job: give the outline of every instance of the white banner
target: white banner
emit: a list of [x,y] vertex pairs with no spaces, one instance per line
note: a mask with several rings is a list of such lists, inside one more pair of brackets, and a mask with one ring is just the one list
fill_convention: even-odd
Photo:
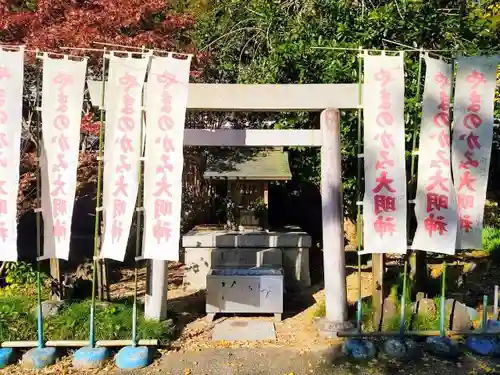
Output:
[[152,61],[147,88],[148,95],[146,104],[147,118],[146,129],[147,129],[144,195],[145,213],[144,242],[144,257],[148,259],[179,261],[179,250],[182,192],[183,152],[183,140],[188,91],[189,76],[191,59],[178,59],[170,57],[155,57]]
[[455,244],[457,232],[457,210],[456,201],[452,179],[450,157],[450,98],[453,79],[452,74],[452,65],[443,61],[426,57],[426,74],[423,101],[419,149],[418,174],[415,211],[417,222],[417,228],[412,246],[413,249],[452,255],[455,253]]
[[474,56],[476,57],[461,57],[457,59],[458,67],[456,78],[454,109],[454,121],[452,141],[452,164],[459,219],[456,249],[482,249],[482,237],[484,206],[487,186],[493,134],[493,119],[494,97],[496,85],[496,76],[498,57]]
[[17,51],[6,51],[0,48],[0,177],[0,223],[0,261],[14,261],[18,260],[17,243],[17,202],[19,183],[20,145],[22,125],[23,82],[24,64],[24,48]]
[[77,61],[70,60],[66,57],[62,59],[52,59],[45,53],[43,61],[42,116],[42,139],[44,152],[43,171],[47,183],[42,185],[42,213],[44,221],[44,251],[42,259],[55,258],[67,260],[69,255],[72,218],[75,197],[80,137],[80,130],[87,60]]
[[407,206],[406,195],[405,146],[404,102],[404,62],[403,55],[395,56],[371,56],[365,53],[364,64],[363,106],[364,110],[364,153],[365,193],[363,203],[364,249],[360,254],[373,253],[406,253],[407,248],[406,217]]
[[123,261],[125,256],[138,192],[139,168],[141,153],[140,141],[141,137],[142,94],[149,58],[118,57],[111,55],[110,60],[110,68],[112,73],[108,79],[107,90],[117,95],[106,100],[106,133],[104,161],[104,182],[103,193],[104,227],[103,240],[100,257]]

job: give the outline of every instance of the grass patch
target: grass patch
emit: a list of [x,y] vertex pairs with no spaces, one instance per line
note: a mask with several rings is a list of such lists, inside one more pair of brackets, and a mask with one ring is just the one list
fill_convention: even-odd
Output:
[[[0,341],[35,340],[37,336],[36,327],[36,297],[32,295],[12,295],[4,292],[0,297]],[[44,318],[44,331],[45,339],[60,340],[86,340],[89,336],[90,300],[68,304],[57,316]],[[132,316],[133,306],[129,303],[120,303],[107,306],[97,306],[95,314],[95,331],[97,340],[131,339]],[[173,334],[173,327],[168,323],[145,319],[140,310],[138,321],[138,339],[157,339],[163,344],[170,342]]]

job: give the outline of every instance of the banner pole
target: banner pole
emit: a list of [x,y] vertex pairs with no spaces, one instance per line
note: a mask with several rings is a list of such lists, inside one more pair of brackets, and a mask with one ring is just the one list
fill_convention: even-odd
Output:
[[400,309],[400,331],[401,339],[405,338],[404,337],[405,329],[405,319],[406,303],[406,299],[407,277],[407,273],[408,263],[405,256],[404,270],[403,277],[403,286],[400,303],[401,304]]
[[35,108],[36,114],[35,118],[36,130],[37,153],[36,178],[36,237],[37,259],[36,265],[38,270],[36,272],[37,278],[37,339],[39,348],[43,348],[44,344],[43,335],[44,337],[43,326],[42,303],[42,293],[40,272],[41,254],[41,203],[41,162],[40,164],[41,155],[40,119],[40,86],[41,82],[40,77],[41,71],[38,60],[38,53],[36,53],[35,60],[36,77],[35,100]]
[[[417,122],[419,118],[418,108],[421,108],[421,83],[423,60],[423,49],[420,48],[418,63],[417,80],[414,120],[412,136],[412,146],[410,168],[410,179],[408,189],[408,195],[410,199],[414,199],[415,191],[415,166],[417,138],[417,128],[418,130]],[[402,337],[404,333],[404,324],[406,296],[406,289],[408,273],[408,268],[409,256],[405,254],[404,261],[403,288],[401,300],[401,311],[400,330]],[[412,206],[409,202],[408,206],[407,219],[407,234],[409,239],[411,232],[410,228],[411,220],[411,208]],[[417,254],[414,250],[413,253],[410,257],[415,257],[413,264],[417,273],[416,268],[417,263],[416,258]],[[409,287],[412,291],[413,286]],[[411,291],[410,293],[410,299],[411,297]]]
[[[143,190],[143,180],[142,176],[143,172],[143,158],[140,157],[139,161],[138,176],[138,190],[136,212],[136,242],[134,266],[134,292],[132,324],[132,346],[135,347],[138,345],[137,332],[138,309],[137,305],[138,287],[138,261],[140,261],[142,240],[142,229],[141,231],[142,220],[143,198],[142,200]],[[145,112],[144,111],[144,85],[141,97],[141,120],[140,124],[141,128],[140,135],[140,155],[143,155],[144,121]],[[142,47],[142,54],[145,50],[145,47]],[[149,64],[151,60],[149,56]]]
[[443,269],[441,279],[441,286],[440,307],[440,336],[443,337],[445,336],[445,303],[446,281],[446,268],[447,266],[446,259],[443,263]]
[[105,91],[105,87],[106,49],[104,49],[102,65],[102,87],[100,113],[99,139],[98,158],[98,162],[96,194],[96,210],[95,215],[94,238],[93,264],[92,277],[92,295],[90,315],[90,324],[89,337],[90,345],[93,349],[96,343],[95,334],[95,316],[96,294],[96,283],[98,263],[99,262],[100,238],[99,233],[100,223],[102,176],[102,168],[103,138],[104,116],[105,110],[104,105]]
[[[358,98],[357,121],[357,169],[356,192],[356,200],[358,203],[361,199],[361,174],[362,176],[361,159],[359,156],[362,152],[362,136],[361,138],[362,130],[362,85],[363,75],[362,68],[363,60],[362,47],[359,47],[358,62]],[[362,332],[362,286],[361,263],[361,256],[359,253],[361,249],[362,237],[362,229],[361,220],[362,222],[361,206],[357,203],[357,215],[356,224],[357,228],[356,232],[357,236],[357,241],[358,281],[357,319],[357,331]]]

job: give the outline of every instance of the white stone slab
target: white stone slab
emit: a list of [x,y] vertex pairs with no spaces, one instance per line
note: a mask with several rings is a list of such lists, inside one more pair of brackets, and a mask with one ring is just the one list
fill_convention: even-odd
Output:
[[296,248],[307,247],[311,247],[311,238],[306,232],[248,232],[216,231],[202,231],[192,230],[182,237],[182,246],[185,248],[193,248],[200,247],[213,248],[217,247],[222,248],[267,248],[271,247],[286,248],[291,247]]
[[272,340],[276,340],[276,332],[273,322],[256,320],[227,319],[215,325],[212,334],[212,341],[253,341]]

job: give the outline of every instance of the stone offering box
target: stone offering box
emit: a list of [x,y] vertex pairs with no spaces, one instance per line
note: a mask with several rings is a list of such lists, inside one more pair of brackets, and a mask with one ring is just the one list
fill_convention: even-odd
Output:
[[277,320],[281,322],[281,315],[283,311],[283,275],[282,270],[270,268],[238,269],[230,268],[224,269],[212,269],[207,276],[207,288],[206,305],[207,321],[212,322],[216,313],[270,313],[274,314]]
[[187,290],[202,290],[207,288],[207,276],[211,269],[238,268],[250,268],[259,267],[283,269],[284,285],[287,290],[305,288],[311,286],[309,267],[309,249],[311,245],[311,236],[297,228],[288,227],[281,231],[265,231],[259,230],[231,231],[219,229],[210,230],[206,229],[194,229],[182,237],[182,244],[184,251],[185,270],[183,284]]

